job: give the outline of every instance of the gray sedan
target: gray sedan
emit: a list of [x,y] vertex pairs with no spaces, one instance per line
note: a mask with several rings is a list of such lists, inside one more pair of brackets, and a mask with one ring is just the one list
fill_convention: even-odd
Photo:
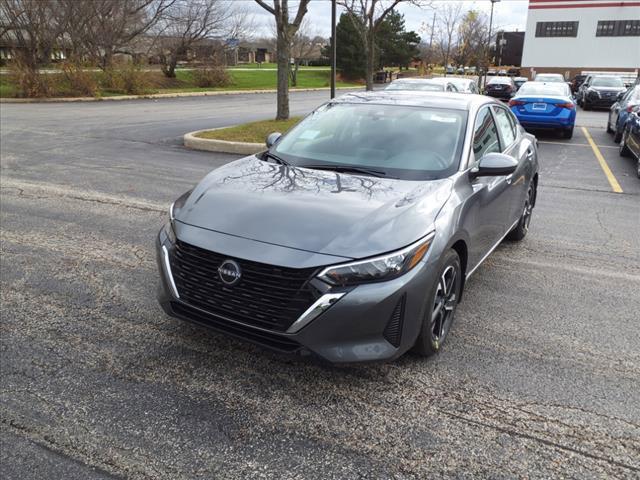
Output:
[[267,139],[268,150],[217,168],[170,207],[170,218],[157,237],[157,257],[161,276],[159,300],[166,313],[282,352],[316,356],[334,363],[392,360],[411,349],[427,357],[442,350],[468,278],[505,237],[522,241],[529,228],[538,182],[537,144],[534,137],[525,132],[507,107],[485,96],[442,93],[381,91],[346,95],[321,106],[285,135],[273,134]]

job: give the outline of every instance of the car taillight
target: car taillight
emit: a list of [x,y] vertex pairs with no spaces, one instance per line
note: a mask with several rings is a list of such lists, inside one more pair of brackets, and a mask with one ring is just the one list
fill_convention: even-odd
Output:
[[640,111],[640,105],[629,105],[626,110],[629,113],[636,112]]
[[555,104],[555,106],[561,108],[574,109],[575,107],[576,106],[572,103],[568,102],[569,103],[559,103]]
[[513,100],[513,99],[508,102],[509,107],[510,106],[514,106],[525,105],[526,102],[518,100]]

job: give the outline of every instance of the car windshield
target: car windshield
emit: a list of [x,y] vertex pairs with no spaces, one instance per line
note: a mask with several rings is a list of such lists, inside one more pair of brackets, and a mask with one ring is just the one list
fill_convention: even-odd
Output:
[[557,75],[546,75],[542,74],[544,75],[537,75],[535,79],[536,81],[545,82],[564,82],[564,80],[561,76]]
[[622,80],[618,77],[595,77],[592,82],[590,86],[605,87],[624,87]]
[[520,88],[518,92],[519,96],[527,95],[544,96],[569,96],[569,88],[567,84],[549,83],[525,82]]
[[335,103],[324,105],[308,116],[281,139],[271,151],[294,166],[344,170],[351,168],[372,170],[388,177],[417,180],[444,178],[454,173],[458,168],[466,126],[467,112],[461,110],[393,105]]
[[437,83],[421,82],[393,82],[386,87],[385,90],[401,90],[424,91],[443,91],[443,85]]

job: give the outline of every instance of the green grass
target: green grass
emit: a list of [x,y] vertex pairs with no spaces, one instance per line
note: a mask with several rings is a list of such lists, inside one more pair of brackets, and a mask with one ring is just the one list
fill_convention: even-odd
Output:
[[282,121],[272,120],[268,120],[248,123],[231,127],[201,132],[196,137],[212,139],[241,142],[260,143],[264,143],[267,136],[273,132],[279,132],[284,133],[294,126],[303,117],[292,117],[287,120]]
[[[227,70],[232,82],[226,87],[198,87],[194,81],[194,70],[176,70],[176,79],[166,79],[158,72],[148,72],[150,84],[148,88],[144,88],[145,94],[162,93],[177,93],[215,91],[250,90],[260,90],[275,89],[277,85],[277,70],[262,70],[255,68],[250,70]],[[298,72],[298,86],[290,88],[317,88],[330,87],[330,70],[308,68]],[[18,93],[9,75],[0,75],[0,97],[15,97]],[[103,89],[99,89],[96,96],[103,97],[121,95],[126,93]],[[362,85],[358,83],[338,81],[337,87],[356,87]],[[56,96],[69,96],[69,93],[61,91]],[[95,72],[96,78],[100,79],[103,74],[99,72]]]

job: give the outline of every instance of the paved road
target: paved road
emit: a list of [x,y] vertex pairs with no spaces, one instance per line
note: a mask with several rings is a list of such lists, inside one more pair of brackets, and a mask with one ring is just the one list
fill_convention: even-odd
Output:
[[[429,361],[410,355],[394,363],[336,369],[278,357],[253,346],[203,331],[165,316],[155,303],[154,235],[166,218],[169,203],[211,169],[235,157],[188,151],[180,146],[180,136],[187,131],[263,118],[274,114],[272,94],[145,101],[1,106],[1,215],[0,466],[4,478],[423,478],[637,478],[640,474],[640,294],[640,185],[630,160],[621,158],[603,129],[604,112],[579,113],[579,123],[586,125],[625,193],[615,195],[581,129],[570,142],[551,136],[541,137],[542,172],[539,199],[529,237],[519,245],[504,243],[472,277],[444,353]],[[304,113],[323,100],[327,92],[293,93],[292,112]]]

